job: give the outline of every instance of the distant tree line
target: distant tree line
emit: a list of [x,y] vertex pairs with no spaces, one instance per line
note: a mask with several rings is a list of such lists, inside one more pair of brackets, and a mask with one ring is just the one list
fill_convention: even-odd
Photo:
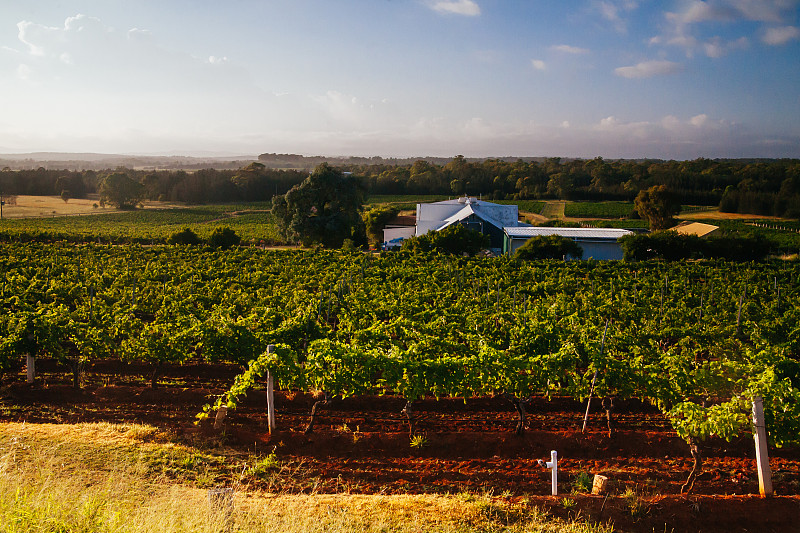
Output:
[[[719,205],[723,211],[800,218],[800,160],[722,160],[700,159],[689,161],[576,159],[557,158],[516,160],[497,159],[473,160],[458,156],[443,164],[420,159],[410,164],[399,164],[378,158],[349,159],[337,168],[360,180],[367,194],[393,195],[404,194],[469,195],[491,200],[561,199],[570,200],[618,200],[633,201],[639,192],[661,184],[673,193],[677,202],[686,205]],[[195,203],[246,201],[269,201],[273,196],[285,194],[309,175],[307,170],[269,168],[261,163],[255,162],[237,170],[206,169],[194,171],[172,170],[150,171],[119,168],[106,171],[72,171],[44,169],[0,171],[0,193],[12,195],[60,195],[66,190],[70,198],[81,198],[100,191],[103,181],[112,173],[121,173],[142,184],[143,199]]]

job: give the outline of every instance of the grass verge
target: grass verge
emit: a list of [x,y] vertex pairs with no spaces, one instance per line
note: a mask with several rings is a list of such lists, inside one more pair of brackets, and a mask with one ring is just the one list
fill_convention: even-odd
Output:
[[[226,457],[220,448],[213,453],[178,445],[153,427],[134,425],[86,424],[69,425],[8,423],[0,425],[0,533],[46,532],[104,532],[115,533],[142,532],[313,532],[437,532],[441,533],[502,532],[554,532],[583,533],[612,531],[610,526],[552,519],[528,503],[485,495],[408,495],[290,494],[250,490],[246,484],[235,484],[232,503],[212,504],[197,475],[199,464],[215,456],[218,462],[212,471],[241,467],[243,457]],[[265,469],[280,468],[272,459],[266,464]],[[175,473],[184,473],[186,477],[175,479]]]

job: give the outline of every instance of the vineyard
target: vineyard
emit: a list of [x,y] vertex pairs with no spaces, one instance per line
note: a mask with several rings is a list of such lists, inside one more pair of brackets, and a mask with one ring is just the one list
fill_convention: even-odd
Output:
[[[750,406],[753,397],[763,397],[771,443],[792,450],[800,434],[800,271],[796,261],[755,264],[716,262],[668,263],[520,262],[504,258],[463,258],[329,251],[266,251],[248,247],[216,252],[202,247],[0,244],[1,287],[0,360],[6,385],[24,382],[25,357],[66,371],[71,381],[60,390],[60,416],[69,411],[69,398],[85,404],[84,386],[98,402],[130,389],[116,377],[134,371],[154,387],[152,411],[132,415],[166,424],[189,424],[195,419],[206,429],[223,406],[232,429],[248,435],[267,434],[263,408],[253,408],[253,388],[263,388],[268,371],[276,381],[279,431],[284,455],[299,454],[318,431],[332,451],[356,444],[359,433],[367,435],[349,456],[380,450],[389,456],[411,445],[484,457],[501,449],[518,458],[533,438],[544,446],[574,450],[564,467],[571,473],[621,453],[635,457],[651,446],[680,458],[667,474],[649,460],[638,467],[645,473],[622,475],[635,484],[649,479],[664,494],[691,492],[711,494],[759,490],[752,483],[730,486],[702,475],[703,467],[720,475],[719,456],[729,449],[737,456],[735,471],[752,469]],[[800,468],[791,451],[776,459],[781,475],[776,486],[781,493],[800,493]],[[513,492],[544,491],[545,486],[531,478],[486,473],[482,486],[493,481]],[[414,490],[433,490],[436,476],[446,481],[443,490],[454,490],[469,478],[434,473]],[[200,393],[192,393],[180,369],[209,368]],[[595,397],[587,442],[579,436],[586,400]],[[459,438],[482,432],[487,451],[476,450]],[[16,395],[29,403],[53,398],[37,388]],[[6,406],[2,415],[6,420],[33,416]],[[177,403],[168,413],[158,413],[160,402]],[[320,475],[340,467],[319,464]],[[402,477],[384,482],[397,491]],[[379,490],[374,480],[361,490]]]
[[95,213],[73,216],[55,216],[47,218],[36,218],[0,220],[0,239],[15,241],[53,241],[121,243],[163,244],[175,233],[189,226],[204,239],[219,227],[230,227],[246,242],[281,242],[275,222],[268,210],[271,206],[270,202],[257,203],[161,208],[148,208],[129,211],[107,211],[99,208]]

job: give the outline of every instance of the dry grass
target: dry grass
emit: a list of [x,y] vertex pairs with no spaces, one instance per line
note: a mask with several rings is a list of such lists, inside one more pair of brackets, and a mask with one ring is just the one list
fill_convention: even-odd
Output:
[[[93,207],[100,202],[98,198],[76,199],[69,199],[66,203],[58,196],[36,196],[18,195],[16,199],[16,205],[3,205],[3,218],[11,219],[16,218],[49,217],[71,215],[81,215],[114,213],[122,211],[110,206],[102,207]],[[146,201],[145,207],[177,207],[174,205],[160,202]]]
[[711,209],[711,210],[686,213],[676,216],[676,219],[681,220],[745,220],[749,219],[770,220],[783,220],[779,217],[775,217],[763,215],[732,213],[721,212],[717,209]]
[[[487,495],[428,495],[270,494],[237,488],[232,505],[211,505],[207,490],[183,484],[154,472],[149,458],[154,455],[168,456],[181,446],[165,441],[165,435],[148,426],[103,424],[43,425],[0,423],[0,533],[106,532],[110,533],[181,532],[215,533],[228,531],[277,533],[436,532],[445,533],[498,532],[604,532],[612,529],[579,522],[563,522],[547,518],[536,508]],[[184,453],[197,455],[198,451],[186,449]]]

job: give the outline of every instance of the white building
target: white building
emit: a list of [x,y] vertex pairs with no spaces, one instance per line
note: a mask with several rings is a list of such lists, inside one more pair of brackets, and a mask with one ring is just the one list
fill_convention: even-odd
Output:
[[576,228],[554,227],[509,227],[504,229],[505,238],[502,252],[511,256],[532,237],[539,236],[557,235],[572,239],[583,249],[583,259],[610,260],[623,260],[623,252],[618,241],[620,237],[634,233],[628,230],[611,228]]

